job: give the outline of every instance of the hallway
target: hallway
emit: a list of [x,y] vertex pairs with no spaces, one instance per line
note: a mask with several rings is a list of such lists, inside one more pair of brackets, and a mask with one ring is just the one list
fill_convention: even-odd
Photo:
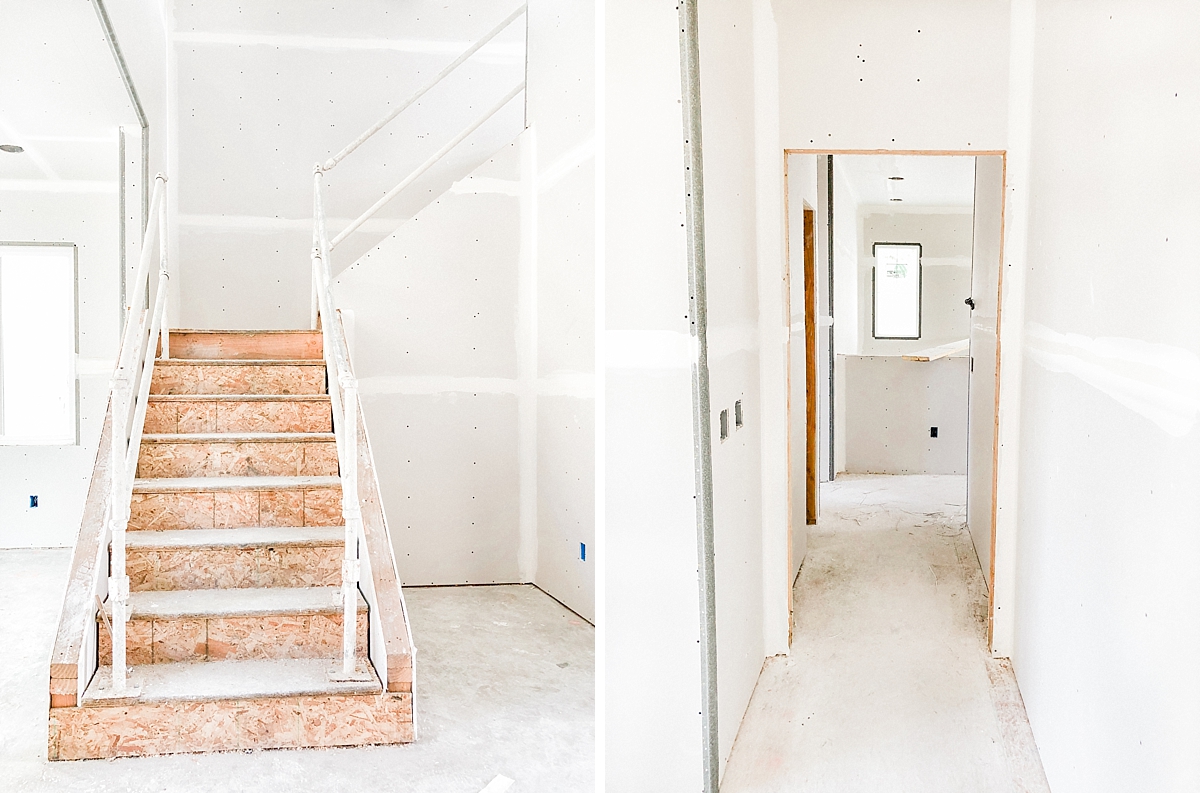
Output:
[[992,791],[1048,791],[1010,666],[986,655],[987,592],[970,538],[965,529],[965,476],[844,476],[822,486],[821,522],[809,534],[808,552],[794,587],[795,627],[791,655],[768,658],[735,743],[721,788],[726,793],[781,791]]

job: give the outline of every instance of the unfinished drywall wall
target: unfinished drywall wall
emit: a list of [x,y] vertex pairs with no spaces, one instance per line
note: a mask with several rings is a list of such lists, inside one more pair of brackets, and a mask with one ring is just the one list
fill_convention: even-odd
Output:
[[850,473],[899,474],[965,474],[967,459],[967,399],[969,360],[966,355],[925,362],[909,361],[897,356],[841,356],[845,370],[846,438],[846,471]]
[[354,313],[353,359],[401,580],[406,584],[496,583],[520,581],[519,489],[517,417],[519,395],[517,342],[518,270],[521,253],[521,148],[514,142],[493,156],[458,189],[443,195],[335,279],[334,294],[337,305]]
[[536,148],[536,213],[533,219],[536,269],[532,270],[535,308],[531,373],[536,409],[536,538],[536,568],[532,579],[543,589],[591,621],[595,619],[595,296],[595,10],[592,2],[565,3],[537,0],[530,4],[528,115]]
[[[68,446],[0,446],[0,547],[73,546],[91,472],[117,348],[120,258],[119,165],[118,127],[138,127],[100,24],[91,5],[56,1],[23,5],[0,28],[0,141],[24,146],[23,154],[0,153],[0,242],[69,242],[78,248],[78,356],[76,361],[79,395],[79,444]],[[30,495],[38,495],[38,507],[30,508]]]
[[[888,207],[861,206],[856,219],[861,230],[858,253],[859,355],[901,355],[968,338],[970,326],[970,309],[964,301],[971,293],[972,214],[969,207],[943,210],[916,208],[902,212]],[[921,337],[913,340],[880,339],[873,336],[873,300],[874,244],[884,242],[920,243],[922,247]]]
[[[763,552],[758,321],[758,280],[756,246],[754,91],[752,5],[734,0],[709,0],[700,6],[701,95],[704,153],[705,234],[708,305],[708,360],[710,383],[717,623],[718,749],[722,765],[728,757],[763,662]],[[721,439],[721,413],[725,412],[728,437]]]
[[[180,325],[194,327],[308,327],[310,263],[313,164],[332,156],[430,79],[516,7],[475,0],[436,8],[379,1],[306,4],[300,14],[291,2],[174,4],[171,14],[171,56],[177,64],[172,88],[177,129]],[[524,22],[520,20],[325,177],[329,228],[334,235],[525,78]],[[335,251],[335,272],[351,263],[513,137],[523,128],[524,103],[519,96]]]
[[612,0],[604,9],[604,214],[604,425],[605,597],[604,781],[608,789],[644,793],[690,793],[702,787],[699,595],[692,421],[691,352],[684,218],[683,143],[678,15],[674,5]]
[[781,135],[785,148],[925,150],[1002,149],[1005,142],[1008,80],[1007,39],[1009,3],[1004,0],[958,3],[927,0],[882,4],[869,0],[842,2],[805,2],[801,0],[773,0],[780,38]]
[[[1182,1],[1145,4],[1039,2],[1030,26],[1034,33],[1029,228],[1025,299],[1025,364],[1022,385],[1014,666],[1050,785],[1056,793],[1106,793],[1133,789],[1182,791],[1200,788],[1200,683],[1193,660],[1200,651],[1200,592],[1194,585],[1200,550],[1197,522],[1200,468],[1200,345],[1195,321],[1200,282],[1194,251],[1200,246],[1200,154],[1192,131],[1200,120],[1200,8]],[[1006,250],[1005,290],[1012,258]]]

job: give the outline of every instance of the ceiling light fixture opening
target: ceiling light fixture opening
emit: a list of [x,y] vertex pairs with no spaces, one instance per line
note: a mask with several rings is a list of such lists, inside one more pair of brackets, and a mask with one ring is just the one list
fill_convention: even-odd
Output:
[[0,144],[0,150],[9,153],[21,153],[25,150],[21,146],[13,144]]

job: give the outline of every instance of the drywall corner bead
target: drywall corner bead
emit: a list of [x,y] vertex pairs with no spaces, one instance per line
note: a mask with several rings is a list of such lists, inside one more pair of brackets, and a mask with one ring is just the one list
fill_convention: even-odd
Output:
[[1185,348],[1122,337],[1089,337],[1073,333],[1060,333],[1032,321],[1026,325],[1025,349],[1032,360],[1048,371],[1073,375],[1126,407],[1151,421],[1173,437],[1184,437],[1194,429],[1200,409],[1200,356]]

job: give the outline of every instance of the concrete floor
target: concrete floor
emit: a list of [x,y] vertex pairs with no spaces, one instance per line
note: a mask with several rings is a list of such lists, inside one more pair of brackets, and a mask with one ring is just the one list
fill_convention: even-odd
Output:
[[822,485],[821,520],[809,535],[808,552],[794,588],[795,628],[791,654],[767,660],[724,773],[722,793],[811,792],[1046,793],[1048,789],[1010,665],[990,658],[986,648],[987,597],[981,570],[965,525],[965,476],[853,476]]
[[405,589],[417,649],[417,743],[405,746],[226,753],[50,763],[46,760],[47,690],[49,655],[65,584],[70,550],[12,550],[0,552],[0,789],[8,793],[40,791],[189,791],[295,791],[404,791],[408,793],[477,793],[499,774],[516,781],[509,791],[593,791],[594,782],[594,628],[538,590],[527,586]]

